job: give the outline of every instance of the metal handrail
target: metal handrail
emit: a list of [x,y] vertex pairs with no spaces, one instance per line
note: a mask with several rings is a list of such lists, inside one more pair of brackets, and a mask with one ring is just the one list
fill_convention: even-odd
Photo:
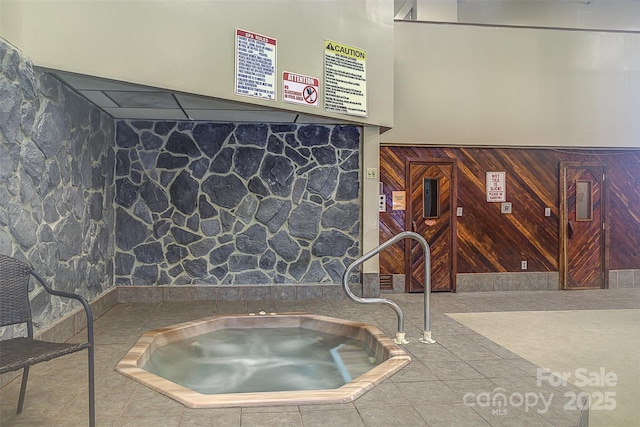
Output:
[[365,304],[383,304],[391,306],[396,312],[398,319],[398,329],[394,342],[401,344],[407,344],[406,335],[404,328],[404,315],[398,304],[391,300],[383,298],[365,298],[359,297],[352,293],[349,287],[348,279],[356,266],[366,261],[402,239],[410,238],[418,241],[422,247],[424,254],[425,261],[424,276],[424,327],[423,334],[419,341],[423,343],[435,343],[431,336],[430,323],[430,300],[431,278],[431,264],[430,249],[428,244],[422,236],[412,231],[404,231],[395,236],[362,256],[351,263],[344,273],[342,282],[343,288],[348,297],[353,301]]

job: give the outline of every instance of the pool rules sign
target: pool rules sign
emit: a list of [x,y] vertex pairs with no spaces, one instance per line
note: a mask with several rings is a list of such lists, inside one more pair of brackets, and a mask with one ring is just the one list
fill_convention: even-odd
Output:
[[366,51],[364,50],[329,40],[325,40],[324,45],[324,107],[326,111],[366,117],[367,113],[366,70]]
[[239,95],[250,96],[272,100],[276,100],[276,40],[272,38],[243,30],[237,28],[236,33],[236,60],[235,93]]

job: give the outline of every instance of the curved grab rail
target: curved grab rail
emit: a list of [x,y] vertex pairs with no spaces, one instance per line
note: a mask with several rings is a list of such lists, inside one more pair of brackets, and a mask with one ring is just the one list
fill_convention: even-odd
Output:
[[418,340],[423,343],[436,343],[431,337],[430,322],[430,303],[429,299],[431,286],[431,268],[430,249],[425,239],[417,233],[410,231],[404,231],[395,236],[362,256],[350,264],[343,275],[342,285],[345,292],[350,299],[356,302],[367,304],[383,304],[391,306],[396,312],[398,319],[398,331],[396,334],[395,342],[401,344],[407,344],[408,342],[405,337],[404,324],[404,315],[398,304],[391,300],[383,298],[362,298],[357,296],[352,293],[349,287],[348,280],[354,269],[357,265],[361,264],[402,239],[410,238],[418,241],[422,247],[425,259],[424,280],[424,325],[423,336]]

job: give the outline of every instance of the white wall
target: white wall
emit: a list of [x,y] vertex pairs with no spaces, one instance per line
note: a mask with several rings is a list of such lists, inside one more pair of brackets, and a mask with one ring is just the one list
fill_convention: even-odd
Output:
[[309,109],[277,101],[265,101],[234,95],[235,55],[235,29],[240,28],[277,39],[277,76],[284,70],[319,77],[322,92],[324,39],[329,39],[367,50],[368,118],[325,113],[321,108],[314,112],[320,115],[382,126],[391,126],[393,118],[393,3],[385,0],[281,0],[225,0],[203,1],[170,0],[110,1],[2,0],[0,4],[0,35],[27,54],[38,66],[214,97],[309,113]]
[[395,22],[395,128],[381,135],[380,143],[497,146],[640,147],[640,34],[503,28],[434,24],[414,22]]
[[513,25],[610,30],[640,30],[640,3],[636,0],[417,0],[415,20],[422,21],[453,22],[498,25]]
[[[368,252],[380,244],[379,237],[379,209],[378,209],[380,153],[379,146],[380,129],[376,127],[365,126],[363,129],[363,139],[361,176],[362,218],[361,217],[362,233],[362,249],[363,254]],[[379,257],[376,255],[364,263],[362,267],[362,273],[375,273],[379,272]],[[367,178],[367,170],[371,168],[376,170],[376,178]]]
[[416,21],[423,21],[452,22],[458,22],[458,0],[417,0]]
[[458,23],[498,24],[572,28],[578,28],[608,30],[640,30],[640,3],[636,0],[536,0],[458,0]]

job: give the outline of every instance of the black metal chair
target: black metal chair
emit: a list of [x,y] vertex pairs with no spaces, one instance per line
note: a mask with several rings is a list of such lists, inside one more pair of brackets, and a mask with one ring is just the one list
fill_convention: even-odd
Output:
[[[27,327],[27,336],[7,339],[0,341],[0,374],[23,369],[22,380],[17,411],[18,415],[22,412],[29,370],[32,365],[86,349],[88,350],[89,413],[89,421],[91,427],[95,426],[94,353],[93,326],[93,318],[91,309],[86,299],[79,295],[52,289],[41,276],[36,273],[30,265],[5,255],[0,255],[0,327],[11,325],[26,323]],[[49,294],[65,298],[71,298],[77,300],[83,305],[87,319],[87,342],[81,343],[60,343],[37,340],[33,338],[33,325],[28,293],[30,276],[34,276]]]

